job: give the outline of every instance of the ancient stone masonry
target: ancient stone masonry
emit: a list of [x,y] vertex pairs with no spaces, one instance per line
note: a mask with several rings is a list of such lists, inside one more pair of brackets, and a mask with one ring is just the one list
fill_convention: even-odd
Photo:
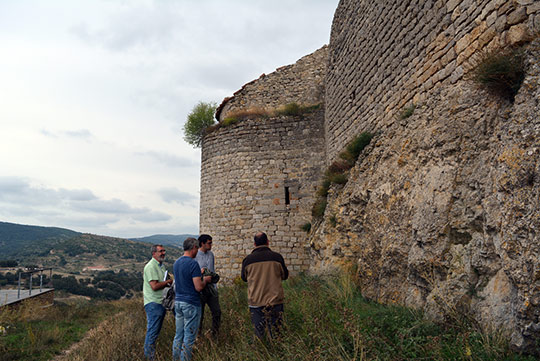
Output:
[[[220,121],[233,112],[254,108],[273,109],[291,102],[306,104],[322,103],[320,110],[300,116],[252,117],[227,127],[223,125],[204,137],[202,151],[200,231],[211,234],[217,239],[215,250],[219,272],[229,281],[239,275],[242,258],[251,251],[253,233],[267,230],[274,248],[283,254],[292,271],[324,272],[348,264],[356,265],[363,295],[381,302],[398,303],[421,308],[434,318],[444,320],[464,312],[486,328],[506,331],[516,348],[538,353],[540,334],[540,92],[540,2],[532,0],[340,0],[335,14],[329,45],[289,66],[247,84],[217,109]],[[526,61],[526,78],[513,103],[492,95],[466,79],[471,61],[486,49],[523,45]],[[313,221],[310,213],[323,172],[349,141],[364,130],[377,134],[350,172],[347,184],[331,187],[323,220]],[[404,108],[414,104],[416,108],[410,117],[403,119],[398,116]],[[313,226],[309,236],[299,227],[311,219]]]
[[[347,263],[356,264],[364,296],[383,302],[394,302],[424,309],[431,316],[443,320],[464,312],[487,328],[507,331],[515,347],[535,352],[540,335],[540,104],[539,76],[540,42],[531,42],[540,29],[540,6],[538,1],[393,1],[375,2],[344,0],[339,4],[334,21],[329,49],[330,60],[326,82],[326,130],[327,160],[332,161],[350,137],[364,130],[377,132],[377,136],[353,169],[346,186],[332,188],[323,223],[315,228],[310,239],[313,246],[312,271],[321,271]],[[527,59],[527,76],[514,104],[491,95],[466,80],[468,62],[483,49],[525,44]],[[405,106],[413,103],[417,105],[411,118],[401,119],[398,115]]]
[[292,102],[305,105],[311,105],[321,103],[324,99],[324,79],[326,74],[327,54],[327,45],[322,48],[298,60],[295,64],[284,66],[267,75],[263,74],[260,78],[245,85],[230,98],[226,98],[217,110],[217,118],[221,121],[231,112],[253,108],[259,108],[271,110]]
[[531,35],[540,30],[540,6],[538,1],[530,0],[425,0],[381,1],[341,0],[335,14],[329,47],[330,60],[326,88],[326,122],[328,159],[332,161],[341,149],[341,145],[364,130],[372,131],[384,129],[393,123],[396,113],[405,106],[425,100],[429,92],[445,84],[454,84],[463,77],[468,59],[478,51],[508,44],[518,44],[531,39]]
[[324,165],[324,111],[322,107],[319,111],[301,116],[282,116],[264,119],[248,119],[229,127],[223,127],[205,137],[202,149],[200,232],[211,234],[217,241],[214,249],[220,274],[229,281],[240,275],[241,260],[253,249],[253,236],[258,231],[265,231],[269,236],[273,249],[281,253],[293,274],[309,269],[309,252],[306,252],[307,234],[300,227],[311,219],[311,208],[321,169]]
[[224,100],[217,112],[218,119],[223,120],[230,112],[255,108],[266,109],[270,113],[277,108],[292,102],[302,105],[321,104],[316,111],[296,116],[282,116],[252,117],[231,126],[223,126],[204,137],[202,149],[200,222],[200,231],[210,233],[218,242],[215,250],[219,272],[226,281],[239,276],[241,261],[253,248],[253,237],[256,232],[263,231],[269,235],[273,249],[283,254],[292,274],[309,269],[309,252],[306,232],[301,229],[302,225],[310,221],[314,196],[325,161],[323,88],[327,59],[327,47],[325,46],[311,54],[304,57],[294,64],[282,67],[273,72],[247,84],[232,97]]

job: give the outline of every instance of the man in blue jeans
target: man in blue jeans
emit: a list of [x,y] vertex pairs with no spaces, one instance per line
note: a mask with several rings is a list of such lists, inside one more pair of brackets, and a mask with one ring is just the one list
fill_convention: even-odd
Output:
[[173,269],[176,291],[175,303],[176,323],[176,331],[173,343],[173,360],[190,361],[192,353],[192,347],[198,331],[201,314],[201,305],[199,292],[211,281],[211,276],[202,277],[201,270],[198,263],[194,260],[198,251],[198,241],[194,238],[189,237],[183,242],[184,255],[175,261]]
[[166,252],[162,245],[153,245],[151,249],[152,255],[152,259],[145,265],[143,273],[143,290],[144,306],[147,318],[147,329],[144,347],[144,356],[152,361],[155,357],[155,343],[161,329],[166,310],[161,303],[164,288],[171,285],[172,279],[165,280],[165,269],[163,262]]

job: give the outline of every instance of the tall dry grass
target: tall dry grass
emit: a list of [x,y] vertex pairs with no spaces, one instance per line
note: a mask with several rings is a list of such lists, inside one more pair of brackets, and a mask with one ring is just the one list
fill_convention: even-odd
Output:
[[[249,318],[246,296],[246,285],[241,281],[227,287],[220,287],[220,298],[222,310],[222,328],[218,338],[214,339],[209,336],[211,317],[206,317],[202,335],[195,344],[193,361],[282,360],[418,360],[534,360],[534,358],[513,353],[500,335],[480,332],[476,329],[463,324],[438,325],[425,319],[420,312],[397,306],[385,306],[363,299],[351,273],[343,272],[342,274],[323,277],[305,275],[292,278],[284,283],[286,298],[284,326],[279,337],[273,340],[261,341],[255,338]],[[115,309],[98,326],[89,331],[83,339],[70,348],[68,352],[56,357],[55,361],[80,360],[143,360],[143,347],[146,325],[146,320],[141,298],[111,303],[109,307]],[[157,345],[157,360],[170,360],[172,356],[171,348],[175,330],[173,316],[168,312]],[[89,318],[93,316],[91,307],[87,307]],[[49,332],[58,332],[51,326]],[[79,317],[74,311],[72,317]],[[28,333],[26,339],[32,338]],[[34,335],[35,339],[42,337]]]

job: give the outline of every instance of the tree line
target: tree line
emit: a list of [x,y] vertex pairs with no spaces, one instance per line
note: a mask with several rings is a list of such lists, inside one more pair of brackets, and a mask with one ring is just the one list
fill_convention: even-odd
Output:
[[[56,290],[61,290],[74,295],[86,296],[95,299],[115,300],[123,297],[130,298],[137,292],[142,291],[142,274],[139,272],[127,272],[121,269],[119,272],[109,271],[101,271],[97,273],[92,277],[78,279],[73,276],[64,276],[57,274],[52,274],[52,281],[45,275],[43,275],[42,282],[45,287],[52,285]],[[18,284],[18,273],[7,272],[4,274],[0,274],[0,286]],[[40,284],[40,280],[39,276],[34,275],[31,283],[35,286]],[[28,276],[24,277],[20,281],[27,287],[29,283]]]

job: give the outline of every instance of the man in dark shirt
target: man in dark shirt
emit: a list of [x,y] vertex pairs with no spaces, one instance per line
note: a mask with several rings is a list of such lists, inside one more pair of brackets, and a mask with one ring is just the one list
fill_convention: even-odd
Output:
[[281,281],[288,279],[288,270],[281,255],[270,250],[267,234],[260,232],[255,235],[254,240],[255,249],[242,261],[241,278],[248,283],[248,302],[251,315],[251,320],[254,327],[256,336],[262,339],[267,330],[271,338],[278,330],[282,322],[283,312],[284,293]]
[[175,309],[176,333],[173,342],[173,360],[190,360],[192,353],[192,347],[196,337],[201,315],[201,305],[199,292],[211,281],[211,277],[207,276],[203,278],[198,264],[194,259],[198,251],[198,241],[194,238],[188,238],[183,242],[184,255],[175,261],[173,268],[176,294],[175,301]]

